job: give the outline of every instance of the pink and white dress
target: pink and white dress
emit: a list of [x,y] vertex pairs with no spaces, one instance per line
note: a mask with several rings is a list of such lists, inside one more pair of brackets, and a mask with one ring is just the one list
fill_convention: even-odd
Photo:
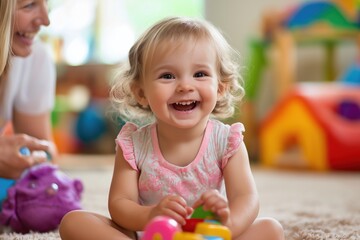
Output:
[[205,132],[201,145],[196,157],[191,163],[184,167],[175,165],[170,163],[163,157],[159,147],[155,123],[140,127],[132,123],[126,123],[121,130],[116,139],[117,146],[121,147],[125,159],[133,169],[139,172],[139,183],[138,181],[140,203],[144,205],[152,205],[157,203],[165,196],[174,194],[182,196],[187,202],[188,206],[192,206],[202,193],[211,189],[216,189],[225,194],[225,189],[222,172],[230,157],[238,150],[243,139],[244,126],[240,123],[236,123],[230,126],[216,120],[209,120]]

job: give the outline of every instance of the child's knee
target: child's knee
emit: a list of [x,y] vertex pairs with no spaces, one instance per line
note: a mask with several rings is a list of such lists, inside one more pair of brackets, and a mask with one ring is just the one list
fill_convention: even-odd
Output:
[[269,240],[272,239],[281,240],[285,239],[284,236],[284,230],[280,222],[273,218],[264,218],[262,219],[261,219],[264,231],[265,229],[269,234]]
[[68,232],[72,232],[72,229],[77,228],[79,227],[78,222],[81,217],[83,214],[81,210],[76,210],[69,212],[66,214],[65,214],[60,223],[59,228],[59,232],[61,237],[65,237]]

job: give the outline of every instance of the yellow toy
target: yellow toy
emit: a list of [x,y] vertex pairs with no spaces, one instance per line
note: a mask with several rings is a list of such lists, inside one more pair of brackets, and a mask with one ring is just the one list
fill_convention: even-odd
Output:
[[[146,226],[142,240],[204,240],[208,239],[215,240],[231,240],[231,234],[230,230],[226,227],[218,223],[212,222],[198,222],[195,227],[195,232],[190,232],[182,229],[176,221],[168,217],[160,216],[156,217]],[[191,225],[193,224],[192,219],[189,219]]]

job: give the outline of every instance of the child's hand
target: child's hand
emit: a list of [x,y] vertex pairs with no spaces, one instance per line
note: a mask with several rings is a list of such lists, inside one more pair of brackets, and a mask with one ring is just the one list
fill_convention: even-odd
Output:
[[203,209],[206,211],[210,211],[216,215],[220,219],[218,219],[223,225],[227,226],[229,225],[230,217],[230,210],[226,198],[220,194],[217,190],[211,190],[202,194],[200,198],[194,203],[193,208],[194,209],[202,205]]
[[186,221],[187,216],[191,215],[193,211],[193,209],[192,208],[187,206],[186,202],[182,197],[174,195],[169,195],[164,198],[156,205],[155,205],[150,214],[151,219],[156,216],[166,216],[171,218],[177,221],[179,224],[183,225],[187,222]]

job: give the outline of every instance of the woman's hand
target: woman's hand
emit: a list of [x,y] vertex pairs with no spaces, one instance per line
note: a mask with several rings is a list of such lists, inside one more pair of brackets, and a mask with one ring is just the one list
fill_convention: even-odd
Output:
[[183,225],[187,222],[185,220],[188,216],[192,214],[193,210],[192,208],[187,206],[186,202],[182,197],[174,195],[169,195],[164,198],[156,205],[154,207],[151,211],[150,215],[150,219],[151,219],[157,216],[166,216],[171,218],[177,221],[179,224]]
[[226,226],[230,226],[230,210],[227,199],[216,190],[211,190],[202,194],[200,198],[194,203],[193,207],[194,209],[200,206],[202,206],[205,211],[210,211],[216,215],[221,223]]
[[51,149],[51,143],[47,141],[38,139],[25,134],[17,134],[9,136],[0,136],[0,177],[6,178],[15,179],[19,178],[23,171],[28,168],[35,164],[43,162],[47,160],[46,155],[38,154],[33,155],[33,154],[27,156],[20,153],[20,148],[27,147],[31,152],[42,151],[49,152]]

